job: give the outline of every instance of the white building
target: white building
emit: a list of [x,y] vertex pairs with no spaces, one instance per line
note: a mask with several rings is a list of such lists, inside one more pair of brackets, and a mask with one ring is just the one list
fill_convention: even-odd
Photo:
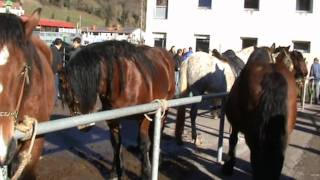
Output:
[[104,28],[99,28],[93,27],[95,28],[82,28],[82,37],[83,43],[87,44],[109,40],[126,40],[132,43],[137,44],[142,44],[141,40],[143,35],[143,32],[138,28],[132,28],[126,27],[122,28],[122,27],[111,28],[107,28],[103,27]]
[[146,25],[146,44],[152,46],[161,46],[168,49],[173,45],[179,48],[191,47],[196,50],[209,51],[215,48],[221,51],[229,49],[240,50],[244,47],[255,44],[258,46],[269,46],[274,42],[278,45],[286,46],[290,45],[296,49],[319,56],[320,52],[320,0],[147,0]]

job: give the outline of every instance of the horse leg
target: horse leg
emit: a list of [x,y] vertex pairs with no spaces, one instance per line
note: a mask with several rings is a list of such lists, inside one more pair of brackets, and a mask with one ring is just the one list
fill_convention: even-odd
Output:
[[177,143],[177,144],[181,145],[183,144],[182,135],[184,130],[185,122],[185,116],[186,106],[179,106],[177,111],[177,115],[175,131],[175,136]]
[[[42,152],[44,141],[43,137],[39,137],[35,140],[31,153],[31,160],[25,167],[19,179],[24,180],[34,180],[36,179],[36,175],[35,170],[38,162],[42,153]],[[14,176],[17,171],[17,169],[22,162],[23,161],[27,160],[20,157],[16,157],[19,159],[14,159],[14,162],[12,163],[12,167],[10,168],[13,173],[12,175]],[[28,149],[30,146],[30,140],[22,145],[20,153],[21,152],[28,151]]]
[[150,150],[151,144],[149,134],[149,129],[151,122],[146,119],[145,119],[141,122],[139,130],[140,145],[140,149],[142,153],[142,162],[141,175],[142,179],[146,179],[147,180],[151,179],[151,169],[150,154]]
[[110,120],[112,121],[107,121],[108,127],[109,125],[111,142],[113,148],[114,156],[112,164],[112,168],[110,174],[110,179],[115,179],[119,178],[123,176],[124,178],[125,174],[121,155],[121,134],[119,122],[118,122],[115,120]]
[[191,124],[192,135],[192,139],[194,143],[195,145],[197,140],[196,124],[196,118],[198,110],[198,104],[193,104],[192,103],[190,112]]
[[229,147],[228,156],[228,160],[224,163],[223,168],[222,170],[225,175],[231,175],[233,173],[233,169],[235,162],[236,158],[235,157],[235,150],[238,140],[238,131],[234,128],[232,128],[231,134],[229,140]]

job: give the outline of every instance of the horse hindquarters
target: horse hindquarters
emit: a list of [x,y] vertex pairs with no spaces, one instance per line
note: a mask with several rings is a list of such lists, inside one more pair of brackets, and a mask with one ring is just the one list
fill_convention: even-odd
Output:
[[279,179],[283,165],[285,149],[287,141],[287,107],[288,85],[286,79],[279,72],[275,72],[265,75],[261,83],[262,87],[262,92],[257,109],[257,120],[261,120],[257,122],[258,128],[254,128],[245,136],[251,151],[251,163],[253,170],[253,175],[254,179]]

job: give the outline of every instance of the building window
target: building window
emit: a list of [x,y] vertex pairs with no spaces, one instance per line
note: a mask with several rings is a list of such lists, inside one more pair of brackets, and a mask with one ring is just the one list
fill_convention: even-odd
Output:
[[294,49],[300,51],[304,53],[310,53],[310,42],[308,41],[293,41],[293,43]]
[[299,11],[305,11],[312,12],[313,6],[313,0],[297,0],[296,3],[296,10]]
[[210,37],[209,35],[195,35],[196,43],[196,51],[201,51],[209,53]]
[[258,10],[259,8],[259,0],[245,0],[244,3],[244,8],[249,9],[254,9]]
[[258,39],[256,38],[250,38],[244,37],[246,38],[241,38],[242,40],[242,49],[253,46],[257,46],[257,43]]
[[211,9],[211,7],[212,1],[210,0],[199,0],[199,4],[198,7],[201,8],[206,8]]
[[157,0],[156,3],[156,7],[155,18],[163,19],[167,19],[168,9],[168,0]]
[[157,47],[166,48],[166,33],[153,33],[154,39],[154,46]]

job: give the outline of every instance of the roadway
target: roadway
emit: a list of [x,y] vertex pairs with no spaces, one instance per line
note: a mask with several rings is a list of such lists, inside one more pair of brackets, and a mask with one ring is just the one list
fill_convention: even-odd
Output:
[[[223,176],[221,172],[221,165],[216,161],[218,137],[219,120],[214,120],[205,105],[199,112],[197,123],[198,132],[202,142],[196,148],[191,142],[190,119],[187,119],[184,136],[185,142],[184,146],[177,146],[173,137],[174,131],[176,109],[171,109],[161,142],[162,151],[161,162],[159,170],[159,179],[163,180],[172,179],[182,179],[186,180],[197,179],[250,179],[250,173],[251,169],[249,161],[249,151],[245,143],[243,138],[240,138],[237,148],[237,156],[238,158],[233,176],[229,177]],[[107,126],[104,122],[100,122],[88,132],[84,133],[73,128],[46,135],[45,148],[40,162],[37,168],[37,178],[41,180],[59,180],[70,180],[75,179],[80,180],[95,179],[93,180],[107,179],[110,168],[113,155]],[[319,166],[320,158],[320,106],[307,104],[303,112],[299,107],[298,117],[295,129],[291,135],[286,155],[285,164],[282,173],[281,179],[320,179],[320,170]],[[122,125],[123,133],[123,143],[126,148],[123,152],[127,177],[124,179],[138,179],[140,172],[139,156],[135,148],[131,148],[136,146],[137,126],[135,122],[128,120],[124,120]],[[56,105],[52,119],[54,119],[68,115],[68,110],[64,109],[59,105]],[[224,132],[224,156],[228,149],[229,124],[226,123]]]

